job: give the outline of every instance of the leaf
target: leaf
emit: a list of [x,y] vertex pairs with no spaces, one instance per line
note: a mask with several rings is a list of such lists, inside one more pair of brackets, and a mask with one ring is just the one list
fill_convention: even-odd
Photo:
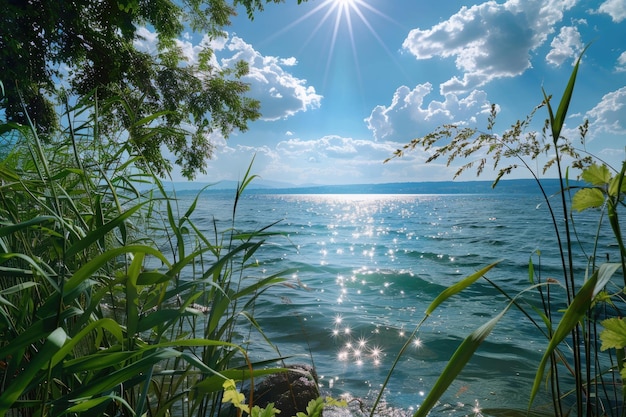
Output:
[[5,385],[4,390],[0,396],[0,416],[4,416],[5,414],[24,392],[31,383],[35,377],[40,371],[63,345],[67,339],[67,335],[62,328],[58,328],[49,334],[44,344],[36,355],[34,355],[24,368],[10,384]]
[[100,375],[97,379],[91,380],[89,384],[85,384],[78,387],[70,393],[65,396],[60,398],[54,402],[58,405],[62,405],[70,402],[74,402],[80,398],[89,398],[109,392],[122,384],[128,387],[134,385],[128,381],[139,381],[143,382],[141,375],[149,371],[152,367],[160,362],[181,357],[182,354],[174,349],[169,348],[167,349],[161,349],[155,352],[144,355],[143,357],[110,373]]
[[23,229],[40,224],[53,223],[58,219],[52,216],[39,216],[34,218],[27,221],[15,224],[3,225],[0,229],[0,237],[7,236]]
[[558,140],[566,118],[569,105],[570,104],[579,67],[582,57],[589,46],[588,44],[581,53],[575,65],[565,90],[563,94],[557,110],[556,115],[553,115],[551,107],[548,100],[548,107],[550,114],[550,118],[553,140],[555,144]]
[[624,181],[624,179],[621,175],[617,175],[611,180],[609,184],[608,191],[609,195],[613,197],[617,197],[620,193],[622,193],[626,192],[626,181]]
[[84,237],[68,248],[65,254],[65,259],[70,259],[70,258],[105,236],[105,235],[116,227],[121,227],[126,220],[147,202],[144,202],[129,209],[116,218],[105,224],[91,231]]
[[236,386],[235,381],[231,379],[227,379],[223,384],[223,388],[224,388],[222,400],[223,402],[230,403],[234,406],[247,413],[250,413],[248,406],[245,402],[245,396],[237,390]]
[[168,322],[173,322],[176,320],[182,320],[183,317],[197,315],[192,310],[169,309],[160,309],[162,310],[157,310],[145,316],[141,317],[136,325],[136,331],[139,333],[149,330]]
[[115,320],[108,318],[105,318],[92,322],[71,338],[68,341],[54,356],[51,360],[52,367],[61,362],[66,356],[70,354],[74,348],[81,343],[85,343],[88,338],[89,333],[96,329],[106,329],[121,343],[123,340],[123,332],[122,328]]
[[572,203],[572,209],[579,211],[579,212],[590,208],[594,208],[601,207],[605,203],[605,199],[604,195],[600,189],[596,188],[585,188],[580,190],[573,196]]
[[[207,377],[203,380],[194,385],[194,390],[195,388],[199,394],[206,394],[221,391],[224,379],[227,378],[238,380],[243,380],[284,372],[293,371],[293,369],[283,368],[277,368],[255,369],[250,374],[250,370],[246,367],[245,369],[231,369],[221,370],[218,374],[216,373]],[[191,362],[186,358],[190,364]]]
[[313,399],[308,402],[306,409],[306,414],[301,412],[297,412],[297,417],[317,417],[321,416],[325,405],[324,401],[322,397],[318,397],[317,399]]
[[151,247],[143,245],[129,245],[124,247],[115,248],[101,254],[92,259],[72,275],[65,285],[64,290],[66,295],[77,288],[82,282],[91,277],[94,273],[108,262],[118,256],[127,254],[128,253],[142,253],[154,256],[168,266],[169,262],[161,252]]
[[591,304],[598,280],[599,274],[597,270],[580,289],[566,310],[549,343],[539,364],[531,392],[529,403],[529,409],[533,402],[540,387],[547,362],[560,343],[566,338],[582,319],[589,308]]
[[599,268],[597,272],[598,276],[597,282],[595,285],[592,297],[595,299],[598,295],[603,289],[617,270],[621,268],[621,263],[603,263]]
[[608,184],[611,180],[611,174],[607,166],[603,164],[599,165],[594,163],[583,171],[580,177],[585,181],[595,186],[604,186]]
[[66,413],[76,413],[93,411],[95,408],[101,404],[115,400],[123,402],[128,406],[128,405],[124,399],[118,396],[108,395],[104,396],[85,400],[79,402],[75,405],[68,408]]
[[439,399],[455,379],[471,358],[477,349],[490,333],[498,322],[514,303],[509,303],[503,311],[470,334],[459,346],[451,358],[441,374],[422,403],[414,414],[414,417],[425,417],[436,404]]
[[269,403],[265,408],[261,408],[258,406],[254,406],[252,410],[251,416],[254,417],[272,417],[276,416],[276,414],[280,413],[280,410],[274,408],[274,403]]
[[604,327],[600,334],[600,338],[602,342],[601,351],[604,351],[611,348],[620,349],[626,347],[626,318],[618,319],[620,318],[610,318],[601,322],[602,327]]
[[425,313],[427,315],[431,315],[432,313],[439,305],[452,296],[460,292],[472,284],[484,275],[501,261],[497,261],[456,283],[442,291],[428,307]]
[[29,282],[20,283],[0,291],[0,294],[5,295],[13,294],[13,293],[21,291],[38,285],[37,283],[31,281],[27,281]]

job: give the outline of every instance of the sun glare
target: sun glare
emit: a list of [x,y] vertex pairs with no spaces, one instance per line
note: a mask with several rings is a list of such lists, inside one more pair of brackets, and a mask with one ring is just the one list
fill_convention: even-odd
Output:
[[395,21],[368,3],[369,0],[324,0],[288,25],[272,35],[273,37],[297,27],[306,20],[319,18],[314,28],[308,33],[308,37],[300,46],[302,50],[320,33],[330,32],[330,43],[327,50],[326,72],[328,73],[337,43],[338,38],[347,35],[350,44],[358,78],[360,79],[358,58],[355,34],[355,25],[363,25],[393,60],[393,55],[370,22],[369,17],[376,15],[397,25]]

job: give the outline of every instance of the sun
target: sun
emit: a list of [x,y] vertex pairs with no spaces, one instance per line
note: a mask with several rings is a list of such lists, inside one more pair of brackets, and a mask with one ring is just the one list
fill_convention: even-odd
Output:
[[330,50],[332,51],[341,30],[345,28],[353,44],[355,43],[353,26],[356,24],[355,20],[367,27],[371,34],[382,44],[382,41],[369,21],[365,12],[378,15],[390,20],[390,18],[368,3],[368,0],[323,0],[310,10],[275,33],[273,37],[297,27],[306,20],[319,18],[315,27],[309,34],[309,37],[303,46],[314,38],[316,34],[321,31],[326,31],[325,27],[328,22],[332,25],[332,40]]
[[302,51],[311,42],[321,33],[327,34],[330,40],[325,52],[327,56],[324,85],[330,70],[330,65],[340,38],[347,41],[351,50],[352,60],[354,61],[356,77],[360,80],[359,60],[357,45],[361,39],[356,39],[356,33],[364,34],[364,31],[355,31],[358,25],[365,28],[393,60],[393,54],[384,43],[369,19],[375,15],[396,24],[394,20],[380,11],[368,2],[372,0],[322,0],[315,6],[283,28],[274,33],[272,38],[292,29],[297,29],[304,20],[316,21],[315,26],[309,31],[306,40],[299,45]]

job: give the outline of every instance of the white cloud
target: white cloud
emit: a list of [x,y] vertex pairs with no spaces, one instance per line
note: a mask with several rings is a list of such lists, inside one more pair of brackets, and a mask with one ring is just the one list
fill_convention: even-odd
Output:
[[590,122],[589,130],[591,139],[594,139],[604,133],[611,134],[622,135],[626,134],[626,86],[604,95],[599,103],[592,109],[587,112],[585,116]]
[[545,42],[548,36],[554,32],[554,26],[563,19],[563,13],[575,4],[576,0],[509,0],[501,4],[491,1],[469,7],[464,6],[455,14],[448,19],[428,29],[412,29],[402,46],[418,59],[430,59],[434,57],[455,58],[456,67],[463,72],[463,77],[454,77],[440,86],[441,94],[466,92],[484,85],[494,79],[519,75],[531,66],[530,53]]
[[139,50],[147,53],[154,54],[157,52],[158,36],[156,32],[152,32],[147,29],[148,28],[142,27],[137,28],[137,38],[133,42],[134,46]]
[[417,136],[425,134],[442,124],[448,123],[467,124],[476,124],[481,115],[487,114],[490,108],[486,93],[476,89],[462,99],[455,94],[449,93],[444,96],[444,101],[432,101],[425,106],[425,99],[432,91],[431,83],[419,84],[412,90],[405,86],[398,87],[389,106],[381,105],[376,106],[365,120],[369,129],[373,132],[375,139],[390,139],[406,141]]
[[546,57],[546,61],[553,66],[559,66],[569,59],[576,58],[583,51],[583,45],[580,34],[577,28],[572,26],[561,27],[559,34],[551,41],[551,49]]
[[[320,138],[308,140],[298,138],[288,137],[272,145],[247,146],[241,145],[234,146],[224,145],[218,151],[218,157],[210,162],[206,174],[198,178],[198,182],[232,179],[233,172],[243,174],[254,155],[253,172],[262,179],[288,182],[294,184],[350,184],[359,183],[408,181],[416,178],[414,171],[423,169],[424,153],[418,151],[412,152],[392,167],[382,164],[390,155],[404,143],[358,139],[331,135]],[[450,178],[448,171],[445,178]]]
[[[445,166],[445,161],[440,162],[424,163],[431,155],[418,148],[406,153],[402,158],[395,158],[387,164],[382,163],[398,149],[404,146],[405,142],[365,140],[335,136],[327,136],[313,140],[290,139],[277,143],[275,150],[278,158],[274,163],[265,164],[260,174],[264,178],[288,178],[295,183],[343,184],[376,183],[412,181],[450,180],[457,168]],[[467,178],[474,179],[473,173]]]
[[[262,106],[261,111],[264,120],[276,120],[286,118],[297,113],[320,107],[322,96],[317,94],[313,86],[307,85],[307,81],[296,77],[285,69],[297,65],[297,60],[293,58],[281,58],[269,56],[263,56],[244,40],[236,36],[213,39],[206,35],[198,42],[194,43],[190,36],[185,36],[181,39],[176,39],[176,45],[182,52],[188,65],[193,65],[198,63],[200,53],[208,48],[214,51],[210,63],[214,68],[233,67],[237,62],[243,60],[249,64],[249,74],[241,80],[250,84],[250,90],[246,96],[259,100]],[[138,29],[139,38],[134,41],[136,47],[141,50],[153,54],[157,52],[158,39],[156,34],[143,27]]]
[[281,61],[282,65],[287,66],[293,66],[297,65],[297,59],[294,57],[289,57],[291,58],[287,58],[281,59]]
[[607,0],[601,4],[598,10],[599,13],[605,13],[609,15],[616,24],[626,19],[626,0]]
[[317,94],[313,86],[307,86],[306,80],[296,78],[293,74],[286,71],[284,67],[289,67],[296,64],[295,59],[282,59],[275,57],[262,55],[242,39],[235,36],[229,40],[226,50],[232,52],[232,56],[222,58],[222,64],[226,67],[234,65],[238,61],[242,60],[248,63],[250,72],[243,80],[251,84],[251,89],[247,96],[260,100],[262,104],[261,112],[264,120],[276,120],[288,117],[297,113],[320,107],[322,96]]
[[626,51],[621,53],[617,60],[616,71],[619,72],[625,72],[626,70]]

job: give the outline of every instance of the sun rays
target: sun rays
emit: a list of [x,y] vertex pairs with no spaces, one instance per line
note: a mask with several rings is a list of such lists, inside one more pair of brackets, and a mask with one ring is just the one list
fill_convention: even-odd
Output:
[[[324,83],[325,85],[331,71],[331,64],[334,58],[346,53],[338,50],[338,45],[349,48],[354,64],[354,76],[361,80],[359,56],[359,49],[364,50],[372,45],[371,36],[383,48],[390,57],[394,60],[393,54],[377,32],[372,22],[374,17],[383,19],[398,25],[394,20],[373,6],[366,0],[324,0],[319,3],[273,34],[270,38],[275,38],[293,30],[301,30],[306,27],[306,39],[300,43],[297,55],[304,54],[310,44],[315,42],[323,47],[325,59],[325,70]],[[371,39],[358,39],[367,35]],[[310,22],[314,22],[314,26],[310,27]],[[366,42],[369,46],[363,46]]]

